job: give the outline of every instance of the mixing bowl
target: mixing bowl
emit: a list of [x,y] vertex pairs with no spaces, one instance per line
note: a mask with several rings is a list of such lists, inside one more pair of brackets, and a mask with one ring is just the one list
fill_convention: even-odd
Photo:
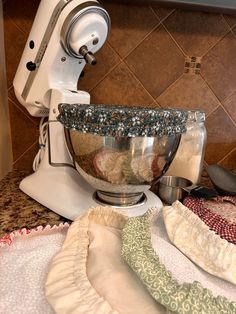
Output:
[[181,137],[181,133],[185,131],[185,124],[187,116],[185,111],[181,110],[148,109],[148,108],[112,106],[94,105],[75,105],[61,104],[59,107],[60,114],[57,119],[65,125],[65,133],[67,145],[74,162],[76,168],[79,173],[97,192],[98,199],[104,203],[122,206],[127,206],[135,204],[143,200],[144,194],[163,174],[168,168],[175,155]]

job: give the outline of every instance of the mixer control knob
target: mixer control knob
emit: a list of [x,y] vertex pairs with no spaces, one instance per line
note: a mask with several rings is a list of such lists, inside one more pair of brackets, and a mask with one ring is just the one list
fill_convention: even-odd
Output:
[[30,71],[34,71],[36,68],[36,64],[34,62],[30,61],[28,63],[27,61],[26,68]]

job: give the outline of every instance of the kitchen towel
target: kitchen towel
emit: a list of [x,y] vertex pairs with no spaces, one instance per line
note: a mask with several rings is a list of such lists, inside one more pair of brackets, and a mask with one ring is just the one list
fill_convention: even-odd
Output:
[[54,312],[50,305],[47,301],[44,292],[44,287],[49,265],[55,253],[59,252],[69,226],[66,222],[65,224],[52,227],[48,226],[44,228],[40,227],[30,230],[24,229],[10,233],[0,239],[0,313],[5,314],[53,314]]

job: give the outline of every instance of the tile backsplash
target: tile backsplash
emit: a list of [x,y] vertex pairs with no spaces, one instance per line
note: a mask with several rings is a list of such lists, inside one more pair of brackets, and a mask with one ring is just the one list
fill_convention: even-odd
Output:
[[[162,8],[155,6],[139,6],[109,3],[101,1],[111,16],[112,25],[110,36],[103,48],[96,54],[98,63],[95,67],[85,65],[85,76],[80,79],[78,87],[91,93],[91,103],[142,105],[153,107],[201,108],[205,111],[208,136],[205,158],[205,164],[218,163],[231,169],[236,169],[236,20],[235,16],[212,13],[184,11],[183,10]],[[4,4],[4,21],[8,92],[10,111],[14,163],[15,168],[32,168],[32,161],[37,150],[39,119],[31,117],[15,98],[12,83],[15,73],[36,12],[39,1],[35,0],[27,1],[6,0]]]

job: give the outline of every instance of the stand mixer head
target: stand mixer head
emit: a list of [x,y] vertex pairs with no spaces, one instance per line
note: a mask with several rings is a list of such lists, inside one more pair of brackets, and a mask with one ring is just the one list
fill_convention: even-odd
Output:
[[[59,105],[64,104],[81,106],[82,103],[86,107],[90,102],[90,95],[86,92],[77,90],[78,79],[86,63],[96,65],[95,53],[102,47],[106,40],[110,29],[110,21],[108,13],[97,1],[69,0],[42,0],[35,19],[13,83],[16,96],[21,104],[26,107],[30,114],[37,117],[49,117],[45,135],[46,138],[38,166],[33,174],[23,179],[20,185],[21,190],[42,204],[60,215],[73,220],[81,213],[98,204],[93,196],[97,187],[93,185],[83,175],[74,157],[67,137],[65,139],[64,125],[57,120],[59,113]],[[136,184],[139,190],[137,198],[130,202],[130,194],[127,202],[114,202],[114,198],[109,198],[108,204],[112,204],[117,208],[132,208],[132,215],[142,215],[149,207],[161,207],[162,204],[158,197],[148,190],[152,180],[146,180],[143,184]],[[167,161],[162,166],[161,172],[172,159],[177,149],[180,135],[176,135],[170,150],[166,151]],[[180,116],[183,123],[187,120],[187,115],[183,110]],[[124,139],[122,146],[126,142],[135,143],[134,139]],[[137,205],[145,190],[145,195],[142,204]],[[104,197],[104,192],[111,192],[102,190],[102,202],[106,201]],[[148,142],[148,138],[142,138],[143,143]],[[116,145],[120,139],[116,136]],[[114,183],[108,182],[109,187]],[[122,183],[122,189],[126,189]]]
[[27,109],[32,116],[40,117],[49,115],[51,97],[51,93],[53,89],[77,91],[77,83],[86,62],[92,65],[96,65],[96,60],[94,54],[102,47],[106,40],[110,29],[110,19],[108,14],[104,8],[96,1],[70,0],[42,0],[40,4],[30,33],[19,65],[13,83],[16,96],[21,104]]

